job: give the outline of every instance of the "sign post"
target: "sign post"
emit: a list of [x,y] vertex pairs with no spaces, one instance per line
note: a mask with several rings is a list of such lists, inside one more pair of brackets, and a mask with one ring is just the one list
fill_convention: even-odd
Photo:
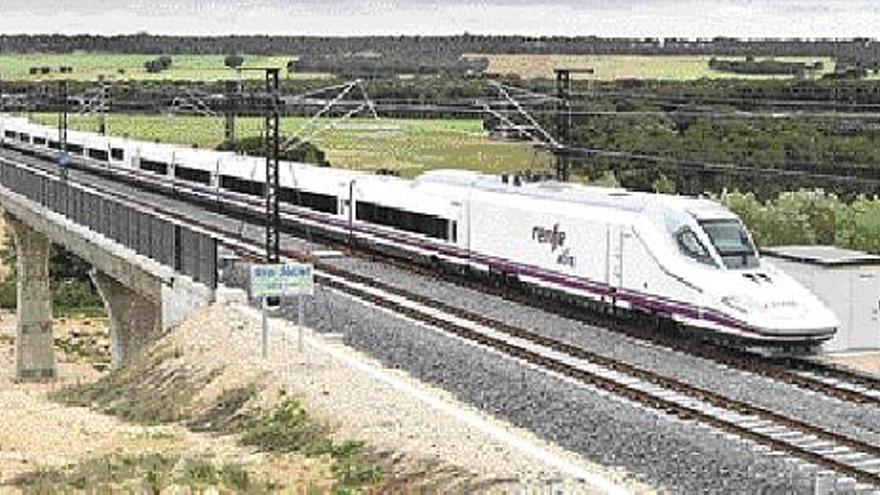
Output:
[[313,268],[312,264],[292,263],[287,264],[251,265],[251,297],[258,297],[262,299],[263,316],[262,325],[262,352],[263,358],[268,358],[268,299],[274,297],[297,296],[298,300],[297,316],[298,332],[298,342],[300,353],[303,349],[303,295],[314,295],[314,281]]

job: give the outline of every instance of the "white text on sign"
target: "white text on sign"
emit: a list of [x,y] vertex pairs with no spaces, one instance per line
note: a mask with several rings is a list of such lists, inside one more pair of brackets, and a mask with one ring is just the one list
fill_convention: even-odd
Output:
[[259,265],[251,265],[251,297],[276,297],[314,294],[314,285],[313,266],[309,264],[289,263],[287,264]]

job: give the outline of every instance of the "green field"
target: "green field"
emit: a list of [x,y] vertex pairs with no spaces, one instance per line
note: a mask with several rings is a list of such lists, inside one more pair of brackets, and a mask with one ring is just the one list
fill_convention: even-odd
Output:
[[[641,79],[694,80],[703,78],[716,79],[727,78],[754,79],[790,78],[794,76],[742,75],[711,70],[708,66],[711,56],[694,55],[690,56],[664,55],[653,56],[645,55],[540,55],[519,54],[515,55],[472,55],[478,57],[487,57],[490,62],[488,71],[494,73],[519,75],[525,78],[554,78],[554,68],[594,68],[594,74],[573,74],[574,79],[610,80],[630,78]],[[832,72],[834,68],[833,59],[826,57],[775,57],[781,61],[822,61],[824,66],[822,73]],[[743,58],[718,56],[718,58]]]
[[[168,69],[159,73],[151,74],[144,69],[144,63],[160,55],[117,54],[76,52],[72,54],[54,54],[40,53],[20,54],[0,53],[0,80],[51,80],[64,79],[93,81],[102,76],[112,80],[189,80],[206,81],[230,79],[235,74],[224,65],[224,55],[174,55],[172,66]],[[274,56],[245,55],[244,67],[260,68],[269,67],[280,67],[284,77],[327,77],[320,74],[288,74],[285,68],[288,61],[297,57],[284,55]],[[29,75],[29,67],[50,67],[53,71],[47,75]],[[261,78],[265,75],[260,71],[242,71],[242,78]],[[71,66],[75,71],[71,74],[62,74],[57,70],[61,66]]]
[[[411,177],[427,170],[442,168],[472,169],[492,173],[506,173],[526,170],[549,170],[553,160],[549,154],[535,151],[529,144],[489,139],[483,136],[481,120],[456,120],[350,119],[344,123],[346,127],[322,131],[310,140],[324,150],[333,167],[363,170],[390,169],[398,171],[404,176]],[[138,139],[197,146],[201,148],[215,148],[224,138],[223,120],[219,118],[184,116],[150,116],[108,115],[108,127],[111,134],[131,137]],[[282,124],[282,135],[309,137],[314,131],[331,122],[327,119],[307,129],[302,129],[306,118],[284,118]],[[264,121],[260,118],[238,118],[237,133],[239,137],[259,135]],[[70,115],[70,128],[91,131],[97,130],[97,117]],[[57,125],[56,114],[32,115],[34,120],[47,125]]]
[[[158,74],[146,73],[143,64],[159,55],[116,54],[76,52],[72,54],[50,54],[44,53],[22,54],[0,54],[0,80],[42,80],[69,79],[94,81],[100,75],[116,80],[184,80],[205,81],[229,79],[231,71],[224,66],[224,55],[174,55],[171,68]],[[792,76],[739,75],[710,70],[708,66],[709,56],[700,56],[573,55],[476,55],[490,59],[489,73],[516,74],[524,78],[554,77],[553,69],[557,67],[583,68],[590,67],[596,71],[594,75],[577,75],[573,77],[606,80],[627,78],[681,80],[730,78],[753,79],[788,78]],[[245,55],[245,67],[276,67],[284,69],[288,61],[297,57],[292,55],[265,56]],[[779,57],[778,60],[808,61],[821,60],[824,65],[823,74],[834,70],[834,61],[827,57]],[[299,73],[290,74],[283,70],[284,77],[299,78],[329,77],[325,74]],[[29,67],[52,67],[52,74],[29,75]],[[260,78],[264,75],[258,71],[243,71],[243,78]],[[74,74],[59,74],[58,67],[63,65],[74,67]]]

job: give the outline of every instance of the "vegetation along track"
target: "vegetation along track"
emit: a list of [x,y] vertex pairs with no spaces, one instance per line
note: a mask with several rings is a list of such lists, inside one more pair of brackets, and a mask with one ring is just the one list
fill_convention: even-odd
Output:
[[[784,416],[764,408],[724,397],[715,393],[542,335],[457,308],[314,259],[317,282],[332,289],[485,347],[581,384],[603,389],[640,405],[688,420],[698,422],[822,467],[869,485],[880,487],[880,447]],[[103,187],[103,194],[114,195],[128,202],[141,202],[143,206],[190,224],[223,234],[221,241],[247,257],[259,257],[260,249],[252,239],[246,239],[232,229],[222,229],[166,208],[162,211],[154,205]],[[300,260],[309,258],[304,253],[288,251],[285,256]]]

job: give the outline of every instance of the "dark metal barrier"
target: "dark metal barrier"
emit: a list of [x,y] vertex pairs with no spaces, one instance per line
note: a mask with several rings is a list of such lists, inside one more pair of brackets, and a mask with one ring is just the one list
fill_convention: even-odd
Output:
[[35,202],[117,242],[140,254],[212,288],[217,288],[217,240],[213,237],[169,220],[132,207],[117,200],[83,190],[57,178],[0,160],[0,184],[12,191],[20,194]]

